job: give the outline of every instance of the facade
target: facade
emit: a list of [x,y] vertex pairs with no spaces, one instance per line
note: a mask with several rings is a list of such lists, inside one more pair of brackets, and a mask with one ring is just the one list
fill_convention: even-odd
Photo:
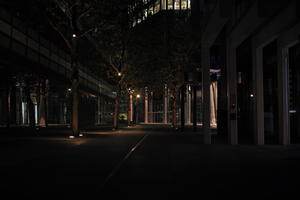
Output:
[[[210,67],[210,58],[212,54],[212,48],[217,45],[225,55],[221,63],[225,66],[227,83],[226,89],[228,138],[230,144],[242,144],[245,138],[249,138],[251,143],[258,144],[290,144],[298,141],[299,133],[299,114],[298,108],[300,104],[299,99],[299,62],[296,56],[299,52],[299,36],[300,32],[299,19],[299,5],[297,1],[252,1],[242,0],[238,1],[216,1],[213,9],[200,18],[205,21],[201,23],[202,48],[201,62],[203,74],[204,116],[204,128],[206,136],[206,142],[210,144],[211,138],[209,127],[210,123],[209,112],[209,99],[204,96],[209,96],[210,92],[208,76]],[[223,38],[221,45],[216,44],[219,38]]]
[[142,0],[140,4],[137,2],[129,7],[129,13],[134,13],[134,16],[132,20],[132,25],[133,27],[138,24],[150,17],[162,11],[187,11],[191,10],[191,0]]
[[[1,74],[0,89],[0,126],[26,126],[34,124],[39,126],[56,125],[69,125],[71,118],[71,72],[70,55],[62,49],[35,30],[30,27],[17,16],[13,15],[0,7],[0,70]],[[79,74],[79,81],[80,99],[79,108],[80,124],[81,128],[89,127],[98,124],[104,124],[111,123],[112,119],[112,103],[115,97],[114,91],[114,87],[95,76],[84,67],[80,65]]]
[[[201,74],[199,87],[196,91],[196,107],[193,102],[193,84],[186,83],[184,88],[180,93],[181,104],[178,108],[177,120],[189,125],[192,121],[196,112],[196,122],[203,126],[205,143],[211,144],[211,127],[218,126],[218,134],[227,135],[228,143],[233,144],[249,143],[254,144],[289,144],[299,142],[300,125],[299,107],[300,103],[299,46],[300,25],[299,16],[299,3],[295,0],[281,1],[235,0],[225,0],[203,1],[190,1],[189,6],[183,8],[192,9],[192,15],[200,28],[201,42],[200,68]],[[168,96],[168,92],[156,103],[146,94],[144,106],[146,124],[152,122],[169,123],[172,116],[167,113],[171,112]],[[176,10],[181,7],[174,1],[170,3],[163,1],[158,1],[159,11],[165,10],[169,7]],[[146,19],[147,13],[138,18],[134,25]]]

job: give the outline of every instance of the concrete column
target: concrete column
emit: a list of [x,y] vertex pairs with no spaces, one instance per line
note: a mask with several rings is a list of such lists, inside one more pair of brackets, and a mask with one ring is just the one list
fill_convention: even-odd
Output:
[[228,114],[228,129],[229,143],[234,145],[239,143],[238,142],[238,137],[237,116],[237,91],[236,70],[236,47],[232,45],[232,44],[229,38],[227,41],[227,65],[228,91],[228,109],[229,113]]
[[206,45],[203,45],[201,51],[201,59],[202,73],[203,79],[202,77],[203,83],[203,125],[204,139],[204,143],[207,144],[211,144],[211,140],[210,123],[210,46]]
[[255,144],[262,145],[264,144],[264,103],[263,82],[263,47],[256,47],[253,43],[252,49],[253,71],[254,89],[253,93],[254,103],[254,138]]
[[181,87],[180,92],[180,106],[181,122],[181,131],[184,131],[185,125],[185,98],[186,86],[184,83]]
[[149,106],[149,117],[148,121],[152,123],[153,123],[153,93],[152,91],[150,95]]
[[148,123],[148,92],[146,89],[145,93],[144,104],[144,116],[145,114],[144,119],[144,123]]
[[289,121],[289,103],[288,98],[289,94],[288,67],[288,48],[285,47],[280,37],[277,41],[278,51],[278,55],[277,53],[278,59],[278,108],[279,134],[279,139],[281,144],[286,145],[290,144],[290,140]]
[[192,89],[193,93],[192,94],[192,107],[193,113],[192,111],[193,115],[193,131],[196,131],[197,129],[197,88],[196,84],[195,84]]
[[163,119],[165,125],[166,124],[168,123],[168,90],[167,86],[165,86],[164,95],[164,109],[163,113],[164,121]]
[[215,87],[216,83],[214,82],[210,84],[210,100],[211,112],[210,110],[211,116],[211,126],[215,126],[216,124],[216,108],[217,110],[216,103],[217,105],[216,96],[216,85]]

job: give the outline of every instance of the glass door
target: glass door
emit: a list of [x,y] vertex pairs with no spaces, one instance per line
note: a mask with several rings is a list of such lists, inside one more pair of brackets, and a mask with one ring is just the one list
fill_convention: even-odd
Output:
[[298,42],[298,44],[294,46],[289,49],[289,110],[290,126],[291,142],[294,143],[299,143],[300,141],[300,115],[299,117],[300,111],[300,45]]
[[277,68],[277,42],[276,40],[263,48],[263,78],[264,100],[264,121],[265,139],[267,144],[276,144],[279,142],[278,129],[278,80],[277,75],[278,77]]

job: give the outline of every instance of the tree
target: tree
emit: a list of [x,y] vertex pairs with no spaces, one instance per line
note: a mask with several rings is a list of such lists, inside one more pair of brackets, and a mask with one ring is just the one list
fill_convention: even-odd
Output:
[[81,40],[91,34],[96,33],[99,27],[104,26],[100,22],[98,12],[101,5],[104,1],[88,0],[55,0],[41,1],[37,1],[42,4],[45,11],[45,16],[52,28],[60,35],[69,51],[71,58],[71,62],[72,74],[71,78],[72,86],[71,90],[72,92],[72,130],[74,135],[79,135],[78,116],[79,92],[78,90],[79,82],[79,60],[80,55],[78,46],[80,41]]
[[[147,87],[152,91],[163,94],[164,90],[164,86],[166,83],[170,90],[171,96],[173,115],[173,125],[176,126],[177,107],[178,99],[177,97],[179,88],[182,87],[183,83],[182,77],[184,72],[195,70],[198,63],[194,63],[193,55],[198,49],[200,41],[197,30],[192,27],[190,18],[188,13],[182,13],[169,11],[164,13],[159,13],[136,26],[134,29],[135,40],[131,46],[130,52],[132,69],[131,67],[131,82],[141,88]],[[134,77],[143,77],[143,79],[137,79]]]
[[129,84],[129,79],[132,66],[130,64],[128,53],[132,42],[134,38],[130,28],[130,19],[131,17],[129,11],[130,5],[143,2],[140,0],[111,0],[107,2],[105,10],[109,10],[108,14],[104,12],[101,16],[102,21],[110,27],[108,28],[103,28],[98,30],[97,35],[94,35],[93,39],[97,41],[97,48],[102,59],[105,64],[105,69],[107,77],[110,81],[116,85],[116,96],[114,108],[113,123],[113,128],[118,128],[119,111],[120,103],[121,96],[127,95],[130,83]]

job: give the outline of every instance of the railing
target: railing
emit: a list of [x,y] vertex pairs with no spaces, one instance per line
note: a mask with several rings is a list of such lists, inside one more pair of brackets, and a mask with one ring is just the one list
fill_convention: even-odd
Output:
[[[43,67],[48,68],[62,75],[68,79],[70,79],[72,73],[71,64],[71,58],[69,54],[59,48],[54,44],[50,42],[40,34],[30,28],[18,18],[14,17],[4,9],[0,8],[0,45],[5,48],[10,49],[16,53],[29,59],[37,63],[40,63]],[[113,93],[114,87],[110,85],[104,81],[94,76],[94,75],[81,65],[79,67],[79,77],[80,83],[84,86],[97,92],[101,91],[101,93],[111,98],[115,98],[115,94]]]

